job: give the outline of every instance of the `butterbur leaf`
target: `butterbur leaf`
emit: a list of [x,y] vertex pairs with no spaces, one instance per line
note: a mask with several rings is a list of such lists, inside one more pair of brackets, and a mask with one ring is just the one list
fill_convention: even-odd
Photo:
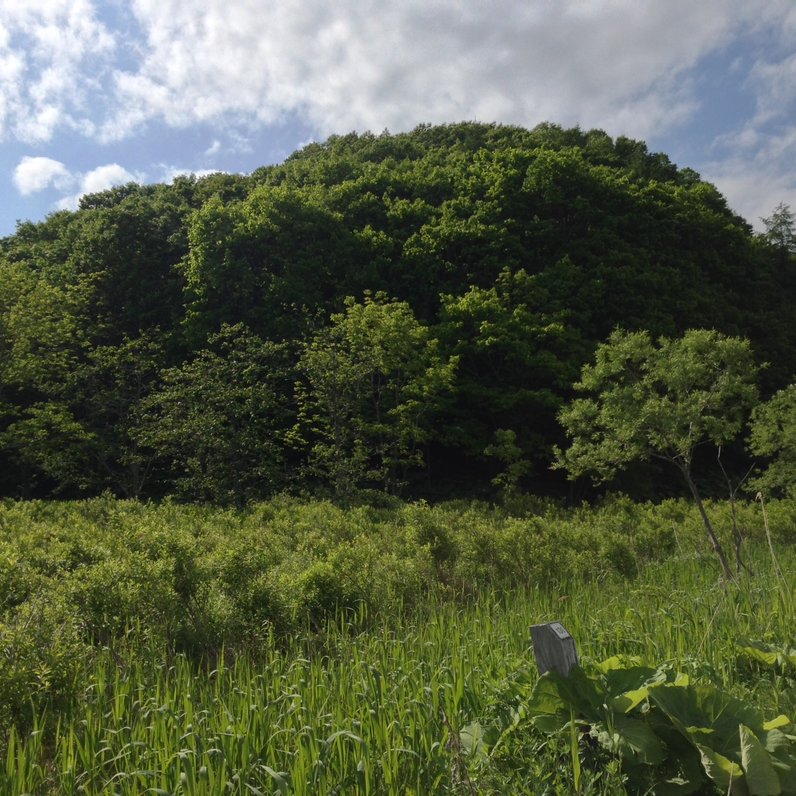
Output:
[[739,728],[741,755],[741,764],[746,776],[746,781],[750,796],[780,796],[781,792],[780,780],[771,763],[770,756],[759,740],[749,728],[741,724]]
[[626,671],[631,668],[641,666],[641,658],[637,656],[619,655],[614,655],[596,664],[596,669],[604,675],[611,671],[620,670]]
[[741,654],[750,659],[769,666],[776,666],[782,669],[792,668],[796,668],[796,649],[787,647],[783,647],[779,648],[773,645],[758,641],[746,641],[741,644],[737,644],[737,648]]
[[778,654],[775,648],[761,642],[751,641],[747,641],[742,644],[736,645],[740,653],[746,657],[769,666],[773,666],[777,664]]
[[778,757],[772,757],[771,762],[772,766],[776,771],[780,781],[782,796],[796,796],[796,759],[793,759],[789,762],[783,760]]
[[479,722],[473,722],[462,729],[459,734],[459,738],[462,746],[466,752],[476,758],[482,758],[488,755],[490,745],[486,741],[484,730]]
[[698,744],[697,747],[700,753],[702,766],[708,776],[725,795],[732,796],[751,796],[747,787],[743,770],[739,765],[709,747]]
[[580,666],[575,666],[565,678],[553,670],[546,673],[543,677],[549,677],[555,684],[557,692],[567,708],[573,710],[581,717],[589,721],[595,721],[602,717],[602,707],[605,701],[606,695],[597,691],[597,685],[584,671]]
[[790,720],[785,714],[780,714],[780,715],[763,724],[763,729],[768,731],[781,728],[790,724]]
[[796,796],[796,744],[784,733],[778,729],[773,729],[766,732],[762,740],[765,750],[769,753],[771,766],[777,772],[782,789],[782,794],[789,796]]
[[796,753],[796,749],[788,735],[776,728],[765,731],[760,738],[763,745],[767,752],[773,755],[791,755]]
[[623,670],[613,670],[608,672],[605,677],[609,694],[612,698],[609,703],[613,709],[628,713],[643,701],[648,698],[650,689],[667,682],[667,673],[660,669],[656,670],[646,667],[639,667]]
[[712,686],[697,686],[682,688],[666,684],[650,690],[650,698],[669,718],[675,726],[696,745],[705,744],[723,755],[736,754],[738,749],[738,725],[743,724],[756,732],[763,733],[763,716],[757,709]]
[[573,711],[578,718],[593,723],[601,719],[604,697],[598,692],[595,684],[580,667],[575,666],[567,677],[562,676],[553,670],[547,672],[539,678],[527,706],[529,715],[536,727],[547,733],[557,732],[564,728],[570,720]]
[[688,796],[698,791],[703,787],[704,783],[703,778],[695,779],[688,779],[680,777],[675,777],[670,779],[659,782],[654,785],[650,791],[653,796]]
[[666,753],[663,745],[649,726],[644,722],[619,714],[613,717],[612,733],[605,727],[598,734],[598,740],[604,747],[632,763],[637,764],[657,765],[665,759]]
[[562,730],[570,719],[570,714],[558,692],[557,686],[548,673],[539,678],[534,688],[527,706],[528,712],[535,726],[546,733],[552,733]]

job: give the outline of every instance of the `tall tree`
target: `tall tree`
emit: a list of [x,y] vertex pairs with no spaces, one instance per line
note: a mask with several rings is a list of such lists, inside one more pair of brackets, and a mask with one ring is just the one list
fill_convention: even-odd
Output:
[[784,495],[788,497],[796,497],[796,384],[792,384],[778,392],[770,399],[753,410],[750,430],[749,447],[754,455],[768,460],[768,465],[749,483],[752,489]]
[[390,301],[384,295],[366,296],[363,303],[348,300],[345,312],[332,316],[331,326],[317,334],[305,347],[298,367],[306,379],[299,392],[300,410],[300,435],[311,445],[311,461],[316,472],[332,485],[337,493],[344,496],[369,483],[395,493],[402,485],[408,470],[422,463],[421,443],[429,436],[431,414],[444,392],[450,388],[456,364],[455,358],[442,358],[428,328],[419,323],[406,303]]
[[762,237],[771,245],[790,254],[796,254],[796,217],[787,204],[779,202],[770,217],[761,219],[766,230]]
[[224,326],[192,360],[162,373],[162,386],[142,402],[131,435],[142,451],[149,450],[162,469],[161,475],[173,484],[179,494],[185,498],[240,505],[250,499],[265,497],[286,485],[285,436],[293,421],[290,403],[294,376],[287,345],[263,341],[240,324],[232,327]]
[[545,468],[550,464],[552,446],[558,432],[554,418],[577,373],[580,361],[585,357],[584,344],[577,332],[568,324],[566,313],[550,311],[550,299],[538,276],[531,276],[522,269],[513,273],[505,268],[490,289],[472,287],[461,296],[444,296],[439,332],[444,347],[459,359],[454,396],[441,419],[441,434],[447,442],[472,457],[481,457],[488,446],[494,446],[496,431],[514,430],[513,443],[518,446],[523,457]]
[[655,345],[647,332],[628,333],[617,329],[596,351],[594,364],[585,365],[575,389],[591,396],[574,399],[558,416],[572,442],[568,449],[558,452],[556,467],[566,469],[572,478],[591,472],[597,482],[610,479],[618,470],[638,461],[658,459],[675,466],[682,476],[702,518],[709,541],[718,556],[725,579],[734,578],[721,543],[705,510],[692,470],[695,448],[708,442],[720,446],[734,439],[742,428],[748,409],[757,401],[756,368],[748,341],[705,330],[689,330],[682,338],[662,338]]

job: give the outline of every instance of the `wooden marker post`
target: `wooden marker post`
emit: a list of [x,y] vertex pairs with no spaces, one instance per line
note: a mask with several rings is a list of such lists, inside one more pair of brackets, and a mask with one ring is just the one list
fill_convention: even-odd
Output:
[[540,676],[552,668],[564,677],[568,676],[573,667],[579,664],[579,660],[574,640],[561,623],[557,622],[531,626],[532,645]]

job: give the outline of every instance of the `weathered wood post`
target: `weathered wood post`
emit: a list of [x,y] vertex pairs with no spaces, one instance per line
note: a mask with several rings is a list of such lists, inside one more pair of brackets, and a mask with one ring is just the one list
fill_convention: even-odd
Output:
[[540,676],[552,668],[564,677],[568,676],[573,667],[579,664],[579,660],[574,639],[559,621],[531,626],[531,635],[534,654]]

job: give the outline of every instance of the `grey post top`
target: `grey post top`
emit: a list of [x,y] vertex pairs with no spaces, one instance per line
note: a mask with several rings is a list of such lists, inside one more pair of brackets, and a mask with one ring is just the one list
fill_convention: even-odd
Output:
[[559,621],[531,626],[531,632],[532,642],[537,665],[540,675],[551,669],[553,669],[563,676],[568,676],[572,668],[578,664],[579,660],[574,639]]

